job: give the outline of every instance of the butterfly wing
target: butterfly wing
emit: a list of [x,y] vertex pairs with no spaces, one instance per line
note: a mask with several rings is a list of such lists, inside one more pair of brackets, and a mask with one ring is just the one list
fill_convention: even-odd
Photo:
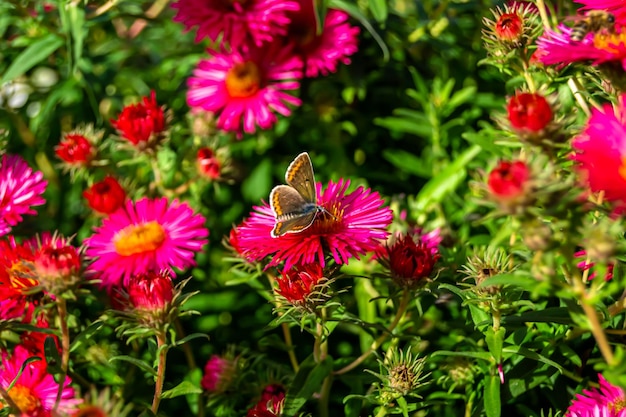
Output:
[[312,163],[308,153],[304,152],[296,157],[289,166],[286,172],[285,177],[286,182],[298,192],[307,203],[316,204],[317,200],[314,173]]
[[281,236],[287,233],[295,233],[303,230],[309,227],[315,219],[317,212],[316,205],[306,201],[297,190],[290,186],[284,185],[275,186],[270,194],[270,206],[276,218],[276,222],[271,234],[272,237],[276,237]]

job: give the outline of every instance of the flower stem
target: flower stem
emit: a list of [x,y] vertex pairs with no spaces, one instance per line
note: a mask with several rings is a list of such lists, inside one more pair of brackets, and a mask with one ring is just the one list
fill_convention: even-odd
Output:
[[54,415],[60,403],[65,383],[65,379],[67,375],[69,366],[70,340],[69,329],[67,323],[67,304],[66,299],[61,296],[57,298],[57,310],[59,318],[59,325],[61,333],[61,368],[62,376],[59,384],[56,398],[53,410]]
[[159,331],[156,336],[157,338],[157,352],[158,358],[157,373],[157,377],[155,383],[155,390],[151,409],[154,414],[157,414],[161,398],[165,374],[166,362],[167,350],[165,333],[163,331]]
[[395,316],[387,331],[377,338],[372,344],[369,349],[351,363],[337,371],[333,372],[334,375],[340,375],[350,371],[359,365],[364,361],[386,341],[392,334],[397,325],[399,324],[407,309],[410,297],[410,291],[404,289],[402,297]]
[[295,355],[292,337],[290,332],[289,325],[283,322],[281,325],[285,341],[286,346],[288,350],[288,355],[293,369],[296,374],[299,368],[299,364],[297,359]]
[[381,406],[375,417],[383,417],[387,415],[387,410],[386,406]]

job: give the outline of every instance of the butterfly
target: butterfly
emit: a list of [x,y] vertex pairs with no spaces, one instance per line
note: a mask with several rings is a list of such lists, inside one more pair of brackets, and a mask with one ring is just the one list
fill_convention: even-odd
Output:
[[311,160],[307,152],[303,152],[293,160],[287,169],[285,176],[285,180],[288,185],[279,185],[274,187],[270,194],[270,206],[276,218],[276,223],[271,233],[271,237],[279,237],[288,233],[298,233],[310,227],[316,219],[317,214],[326,210],[317,204],[317,198],[313,168]]

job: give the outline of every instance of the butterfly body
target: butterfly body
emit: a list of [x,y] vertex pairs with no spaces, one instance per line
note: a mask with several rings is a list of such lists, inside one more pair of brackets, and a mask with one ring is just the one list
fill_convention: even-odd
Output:
[[296,233],[305,230],[313,224],[318,213],[325,210],[317,204],[317,198],[313,168],[308,153],[303,152],[294,159],[286,171],[285,180],[288,185],[279,185],[273,188],[270,194],[270,206],[276,218],[276,223],[271,233],[271,237],[278,237],[288,233]]

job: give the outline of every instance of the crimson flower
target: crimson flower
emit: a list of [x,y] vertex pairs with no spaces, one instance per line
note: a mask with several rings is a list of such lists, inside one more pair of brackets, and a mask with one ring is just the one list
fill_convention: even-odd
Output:
[[511,97],[507,105],[508,118],[513,128],[526,133],[540,133],[552,121],[553,115],[552,109],[546,99],[541,95],[534,93],[523,93],[517,92],[515,96]]
[[112,213],[122,206],[126,198],[126,194],[124,190],[116,179],[108,175],[104,180],[95,183],[88,189],[83,192],[83,197],[87,200],[89,207],[97,212],[104,214],[108,214]]
[[86,136],[80,133],[71,132],[64,135],[62,139],[55,148],[56,155],[68,165],[77,167],[88,166],[96,154],[96,148]]
[[489,173],[488,180],[488,187],[489,191],[494,198],[501,202],[508,202],[519,201],[525,197],[529,186],[530,170],[528,166],[523,161],[516,161],[512,162],[506,161],[502,161]]
[[494,32],[498,38],[505,41],[512,42],[519,40],[523,33],[523,23],[522,19],[518,13],[505,13],[500,16],[496,22]]
[[290,303],[296,305],[306,304],[309,301],[314,301],[309,299],[314,292],[317,285],[324,280],[323,268],[318,264],[311,264],[302,266],[296,266],[285,272],[276,280],[278,287],[275,292],[283,297]]
[[425,279],[431,275],[435,264],[440,257],[439,253],[433,251],[426,242],[422,242],[419,236],[414,236],[407,234],[388,247],[386,256],[380,259],[383,264],[389,268],[392,278],[399,285],[404,288],[414,288],[423,283]]
[[220,176],[221,165],[215,154],[212,149],[207,147],[203,147],[198,150],[197,155],[197,162],[198,172],[203,176],[209,179],[215,180],[219,178]]
[[234,360],[216,355],[212,355],[205,365],[204,370],[204,374],[201,383],[202,388],[209,392],[215,393],[224,392],[228,387],[232,381],[236,370],[236,360]]
[[149,272],[132,275],[128,283],[127,288],[130,303],[135,309],[149,311],[165,310],[170,304],[173,298],[174,291],[171,277],[168,271],[161,272]]
[[138,149],[143,150],[158,145],[163,138],[163,134],[166,128],[166,119],[164,109],[157,104],[155,92],[151,91],[150,97],[143,97],[142,102],[124,107],[117,119],[111,120],[112,125],[117,129],[122,137],[130,142]]

